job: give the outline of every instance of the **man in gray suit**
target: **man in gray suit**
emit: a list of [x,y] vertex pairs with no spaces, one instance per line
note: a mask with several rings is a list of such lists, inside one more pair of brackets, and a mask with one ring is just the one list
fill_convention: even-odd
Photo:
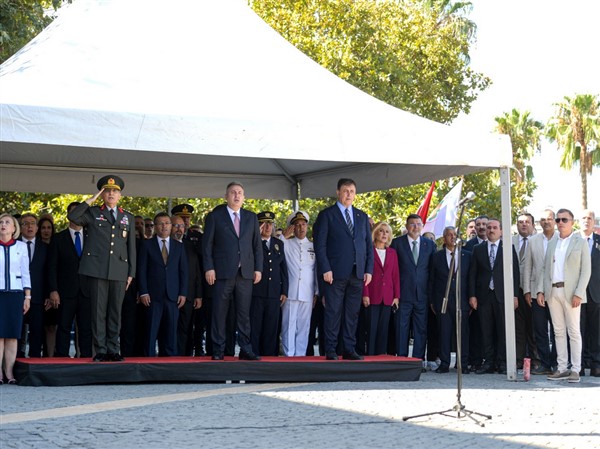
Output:
[[554,334],[549,309],[536,301],[537,284],[543,273],[544,260],[548,245],[551,240],[556,239],[558,234],[555,229],[555,215],[552,210],[547,209],[542,212],[539,220],[542,227],[542,233],[536,234],[530,238],[525,254],[522,285],[525,300],[531,304],[532,311],[533,331],[540,361],[540,365],[531,370],[531,374],[547,375],[552,374],[552,367],[556,367],[556,346],[554,340]]
[[[119,334],[121,323],[121,311],[125,292],[135,275],[136,267],[136,247],[133,215],[118,206],[124,184],[122,179],[114,175],[107,175],[97,182],[98,193],[74,208],[68,214],[68,219],[76,224],[84,227],[84,237],[85,245],[80,261],[79,273],[84,276],[88,286],[91,300],[92,334],[95,355],[93,360],[99,362],[124,360],[120,354],[119,341]],[[102,206],[91,206],[99,196],[104,202]]]
[[[573,231],[574,214],[568,209],[558,209],[556,221],[559,234],[558,238],[549,242],[544,263],[543,277],[539,280],[537,290],[537,299],[541,306],[547,301],[554,327],[557,351],[558,368],[556,372],[548,376],[548,380],[567,380],[572,383],[580,382],[582,343],[580,328],[580,305],[586,302],[586,290],[591,274],[591,262],[590,253],[585,240]],[[571,369],[568,369],[568,355],[567,342],[569,338],[571,353]]]

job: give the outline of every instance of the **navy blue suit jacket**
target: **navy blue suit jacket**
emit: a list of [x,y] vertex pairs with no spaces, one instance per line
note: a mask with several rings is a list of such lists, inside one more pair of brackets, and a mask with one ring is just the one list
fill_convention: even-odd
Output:
[[262,271],[263,261],[263,253],[258,221],[256,214],[240,208],[240,236],[237,235],[225,204],[216,207],[206,216],[202,246],[203,256],[203,271],[216,270],[216,279],[234,279],[240,266],[243,278],[253,279],[255,271]]
[[396,250],[398,257],[400,277],[400,302],[408,302],[429,301],[429,273],[431,258],[436,250],[436,246],[434,242],[421,236],[419,246],[419,255],[417,263],[415,264],[411,248],[409,244],[407,235],[395,238],[392,242],[391,247]]
[[[35,240],[34,254],[29,266],[30,270],[31,286],[31,304],[44,304],[45,300],[49,297],[47,264],[48,250],[49,246],[38,237]],[[24,238],[23,240],[25,244],[27,244]]]
[[[493,275],[494,283],[494,293],[497,301],[504,302],[504,289],[502,256],[503,252],[503,247],[502,240],[497,241],[498,246],[493,269],[491,267],[487,246],[489,242],[485,242],[474,246],[472,255],[471,266],[469,272],[469,284],[468,282],[469,297],[477,297],[478,301],[484,299],[489,289],[490,281]],[[520,278],[518,257],[513,245],[511,244],[513,263],[513,296],[518,298],[519,292],[519,284]]]
[[592,274],[589,281],[587,289],[587,298],[588,302],[600,303],[600,235],[593,233],[593,243],[591,255],[591,264]]
[[[79,267],[80,259],[76,251],[69,229],[66,229],[53,236],[49,248],[48,264],[49,284],[49,291],[58,291],[61,297],[74,298],[78,296],[83,285],[82,281],[79,274]],[[83,236],[83,229],[81,233]]]
[[[431,287],[430,300],[436,311],[440,311],[445,294],[449,272],[449,268],[446,256],[446,249],[442,248],[433,255],[431,260],[430,277],[430,283]],[[468,276],[470,264],[471,253],[463,249],[461,253],[461,308],[464,312],[469,310],[468,295]],[[456,275],[453,275],[449,295],[449,303],[455,304],[456,280]]]
[[169,242],[169,250],[167,264],[164,264],[158,238],[156,236],[150,239],[142,241],[140,247],[140,253],[138,259],[138,269],[137,273],[138,289],[140,295],[149,294],[152,301],[159,300],[165,298],[176,303],[179,296],[187,296],[189,279],[187,257],[183,244],[171,238]]
[[354,235],[352,235],[340,210],[337,203],[320,212],[313,228],[314,246],[317,259],[317,270],[320,278],[326,272],[333,271],[333,279],[348,279],[356,265],[356,276],[362,279],[365,273],[373,274],[374,256],[371,233],[368,217],[365,213],[354,207],[352,208],[354,220]]
[[[263,246],[263,265],[261,281],[257,284],[253,285],[253,296],[258,296],[268,298],[275,298],[279,299],[281,295],[288,296],[288,276],[287,265],[284,252],[284,244],[282,240],[272,237],[270,241],[270,248]],[[261,246],[266,244],[262,241]]]

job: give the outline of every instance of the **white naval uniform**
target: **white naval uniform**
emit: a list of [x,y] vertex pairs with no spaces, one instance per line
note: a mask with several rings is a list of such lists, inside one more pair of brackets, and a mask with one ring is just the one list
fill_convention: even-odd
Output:
[[282,308],[282,329],[281,336],[283,351],[286,356],[305,356],[308,343],[309,330],[314,296],[318,293],[318,287],[316,273],[316,260],[313,243],[306,238],[301,240],[294,237],[285,241],[285,254],[288,271],[289,282],[288,297]]

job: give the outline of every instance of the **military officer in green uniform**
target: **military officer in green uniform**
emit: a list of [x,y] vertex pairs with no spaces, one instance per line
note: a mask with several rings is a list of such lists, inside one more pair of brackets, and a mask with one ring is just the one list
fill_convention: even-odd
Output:
[[[133,215],[118,206],[124,186],[124,181],[116,175],[109,175],[101,178],[97,184],[98,192],[69,212],[68,219],[84,227],[84,246],[80,262],[79,273],[85,277],[91,299],[93,344],[95,352],[94,361],[124,361],[119,350],[119,334],[121,322],[121,310],[125,292],[135,275],[136,263],[136,251],[134,221]],[[103,200],[102,206],[91,206],[99,197]]]

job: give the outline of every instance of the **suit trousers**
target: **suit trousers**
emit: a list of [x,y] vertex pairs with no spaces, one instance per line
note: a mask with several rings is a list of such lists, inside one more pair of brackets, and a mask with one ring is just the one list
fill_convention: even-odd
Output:
[[91,303],[90,298],[83,295],[80,291],[77,297],[61,297],[60,305],[58,311],[58,324],[56,340],[56,357],[69,357],[70,349],[71,332],[74,320],[76,320],[77,326],[77,340],[80,352],[80,357],[85,358],[92,358],[92,352],[91,310]]
[[177,356],[177,327],[179,310],[176,302],[170,300],[165,297],[159,297],[151,296],[151,301],[150,306],[145,308],[145,333],[144,355],[151,357],[156,356],[156,343],[158,339],[159,353],[160,356]]
[[121,323],[121,319],[122,305],[124,298],[126,282],[96,278],[92,277],[87,277],[86,282],[88,283],[91,302],[91,322],[93,347],[95,354],[115,354],[119,353],[119,335]]
[[571,304],[571,298],[566,298],[564,288],[556,288],[554,287],[547,302],[554,327],[557,352],[557,357],[558,371],[563,372],[567,370],[569,358],[568,349],[568,344],[570,345],[571,355],[571,370],[579,373],[581,368],[582,341],[581,337],[580,322],[581,312],[579,307],[573,308]]
[[408,356],[409,348],[409,336],[412,322],[413,337],[414,339],[412,357],[424,359],[425,355],[427,332],[427,320],[429,305],[426,300],[404,300],[400,297],[400,304],[399,309],[396,315],[396,351],[398,356]]
[[312,305],[312,301],[301,301],[288,298],[282,307],[282,315],[281,338],[283,351],[286,356],[303,356],[307,355],[307,351],[311,321]]
[[193,350],[192,338],[193,330],[193,321],[194,315],[193,300],[187,299],[184,304],[179,310],[177,328],[177,355],[182,356],[192,356]]
[[234,302],[235,308],[235,320],[237,325],[238,335],[238,342],[241,351],[247,353],[252,352],[251,337],[250,311],[252,295],[252,290],[253,280],[242,277],[239,269],[235,278],[229,279],[217,279],[214,285],[213,294],[213,308],[211,332],[213,343],[213,355],[224,354],[227,335],[226,323],[229,310],[232,302]]
[[548,369],[556,366],[557,362],[556,345],[554,335],[554,330],[548,306],[542,307],[538,305],[536,298],[532,298],[532,319],[534,336],[541,366]]
[[338,337],[341,337],[343,352],[355,352],[356,342],[356,332],[360,307],[362,300],[362,292],[364,281],[357,277],[354,272],[348,279],[334,279],[332,284],[325,284],[325,302],[324,318],[325,350],[326,354],[331,353],[335,353],[338,345]]
[[[447,310],[445,314],[441,314],[441,307],[436,310],[436,320],[440,344],[440,350],[439,355],[441,363],[440,366],[450,367],[452,343],[456,334],[456,301],[452,297],[448,302]],[[469,313],[470,307],[461,307],[460,328],[461,326],[461,366],[466,369],[469,357]]]
[[137,289],[135,279],[125,294],[122,306],[122,311],[120,337],[120,344],[121,354],[125,357],[140,357],[144,355],[145,325],[145,306],[137,302]]
[[496,299],[494,292],[489,289],[483,299],[478,297],[478,308],[482,338],[484,362],[486,366],[492,367],[496,365],[500,367],[506,367],[505,317],[504,304]]
[[479,313],[477,310],[471,310],[468,320],[469,324],[469,365],[474,367],[482,365],[483,360],[483,346]]
[[279,352],[279,340],[278,335],[280,308],[281,305],[279,297],[275,298],[258,296],[253,296],[251,306],[251,341],[253,352],[258,355],[265,356],[278,356]]
[[[515,330],[517,363],[521,368],[524,357],[529,357],[534,362],[539,362],[539,357],[533,333],[532,307],[528,305],[524,297],[522,289],[520,289],[518,299],[518,307],[515,311]],[[531,302],[536,301],[534,297]]]
[[387,354],[388,331],[390,319],[392,314],[391,307],[381,303],[382,304],[370,305],[365,309],[367,326],[367,355],[378,355]]
[[600,304],[594,302],[590,300],[589,291],[588,292],[588,302],[581,305],[581,317],[580,322],[583,348],[582,353],[582,359],[583,365],[593,369],[600,369]]
[[31,358],[42,358],[42,351],[45,337],[44,320],[44,304],[31,304],[30,308],[26,315],[25,322],[28,323],[29,335],[29,349],[28,356]]

